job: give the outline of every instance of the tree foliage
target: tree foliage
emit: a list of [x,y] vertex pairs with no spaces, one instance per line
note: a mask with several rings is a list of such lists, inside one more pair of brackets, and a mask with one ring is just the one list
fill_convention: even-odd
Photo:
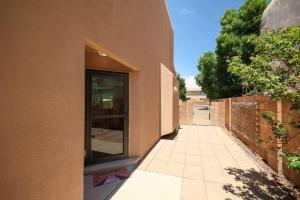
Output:
[[244,4],[240,7],[238,11],[234,9],[227,9],[224,15],[221,19],[222,30],[220,31],[223,33],[232,33],[236,35],[242,36],[243,35],[249,35],[247,34],[252,33],[258,35],[259,35],[262,16],[262,14],[268,3],[264,0],[246,0]]
[[200,72],[195,78],[197,84],[202,86],[202,91],[207,95],[207,99],[208,98],[214,99],[217,98],[217,94],[215,94],[216,88],[215,90],[216,84],[216,76],[215,76],[217,61],[214,53],[210,51],[204,53],[204,55],[199,58],[198,65],[197,67]]
[[187,100],[186,95],[186,90],[185,79],[180,76],[180,74],[177,74],[176,77],[179,83],[179,97],[182,101],[186,101]]
[[[241,56],[233,57],[232,61],[230,64],[229,71],[237,76],[241,78],[243,87],[251,94],[264,94],[269,95],[276,100],[288,100],[292,103],[291,112],[297,110],[295,114],[299,113],[297,119],[291,123],[295,128],[300,128],[300,118],[299,118],[300,102],[300,28],[295,26],[287,28],[282,28],[264,33],[254,41],[256,46],[255,51],[255,56],[250,58],[250,63],[248,64],[243,63]],[[284,143],[288,143],[289,139],[287,131],[283,122],[278,121],[275,117],[274,113],[268,111],[262,113],[263,118],[267,120],[271,124],[273,133],[276,139],[281,139]],[[296,152],[286,152],[281,155],[286,157],[290,168],[300,171],[300,154]]]
[[[238,10],[234,9],[227,9],[220,21],[221,25],[221,30],[219,35],[216,40],[217,45],[215,50],[216,64],[212,74],[209,74],[210,78],[213,78],[215,84],[212,88],[202,81],[197,79],[202,78],[202,80],[207,80],[206,74],[201,75],[198,74],[196,78],[198,84],[202,87],[203,91],[210,91],[206,94],[212,98],[222,98],[236,96],[240,96],[243,92],[240,78],[234,74],[228,71],[228,67],[233,57],[240,56],[242,62],[246,64],[250,63],[250,57],[254,55],[255,43],[253,42],[258,36],[260,32],[260,27],[262,14],[267,5],[266,0],[246,0],[245,2]],[[202,69],[211,67],[211,63],[208,62],[200,64],[201,58],[199,60],[199,65]],[[200,74],[202,73],[201,69],[198,67]],[[208,57],[204,53],[203,57]],[[209,66],[203,66],[207,63]]]
[[300,36],[299,27],[293,27],[276,30],[264,33],[254,41],[256,46],[255,53],[256,55],[250,58],[251,62],[249,64],[245,64],[240,55],[233,58],[228,71],[242,78],[241,79],[245,90],[257,94],[261,94],[266,93],[272,96],[273,98],[278,100],[283,98],[291,100],[293,104],[300,100],[299,82],[300,80]]

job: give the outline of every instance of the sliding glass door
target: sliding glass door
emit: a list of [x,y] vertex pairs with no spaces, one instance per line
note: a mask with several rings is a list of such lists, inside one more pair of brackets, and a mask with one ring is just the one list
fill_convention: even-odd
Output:
[[86,113],[85,156],[85,161],[86,165],[123,158],[128,156],[128,74],[93,70],[86,70]]

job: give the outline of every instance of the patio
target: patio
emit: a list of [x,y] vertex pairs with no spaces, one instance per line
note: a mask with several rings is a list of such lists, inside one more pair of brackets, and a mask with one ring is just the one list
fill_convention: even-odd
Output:
[[219,199],[260,199],[264,200],[273,199],[293,199],[287,191],[275,182],[275,178],[270,171],[264,171],[245,149],[247,147],[239,145],[236,140],[221,128],[214,126],[204,126],[182,125],[178,134],[173,138],[161,139],[135,170],[135,164],[129,164],[127,168],[134,173],[127,180],[115,182],[96,187],[92,187],[92,175],[85,176],[85,200],[92,200],[110,199],[119,200],[138,200],[142,199],[157,200],[195,200],[210,199],[214,200]]
[[118,187],[111,196],[111,199],[120,200],[126,199],[135,200],[143,199],[156,200],[162,199],[171,200],[179,199],[184,200],[193,199],[213,199],[211,200],[221,199],[292,199],[288,193],[274,182],[272,177],[265,172],[260,167],[232,138],[221,127],[207,126],[199,126],[188,125],[182,126],[176,137],[172,139],[161,139],[157,144],[133,173],[126,181],[120,183]]

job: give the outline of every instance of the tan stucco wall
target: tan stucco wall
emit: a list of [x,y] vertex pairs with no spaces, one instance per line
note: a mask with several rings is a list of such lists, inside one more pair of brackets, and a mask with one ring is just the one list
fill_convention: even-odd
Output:
[[211,104],[210,110],[211,116],[210,114],[211,120],[211,125],[216,126],[218,126],[219,120],[219,105],[218,101],[212,101]]
[[180,125],[179,120],[179,83],[175,75],[173,78],[173,85],[174,89],[173,98],[173,130],[176,131],[178,130]]
[[173,132],[173,82],[173,78],[174,76],[172,72],[162,64],[161,67],[161,134],[162,136]]
[[173,62],[173,32],[164,0],[151,0],[146,1],[132,0],[121,1],[115,0],[63,1],[59,0],[45,1],[17,1],[2,1],[0,9],[0,45],[1,64],[0,73],[0,92],[1,98],[0,111],[0,139],[2,143],[0,147],[1,178],[0,183],[0,199],[15,199],[45,200],[49,199],[62,200],[70,199],[74,200],[83,199],[84,122],[84,103],[85,45],[93,43],[113,58],[133,69],[130,73],[130,111],[129,115],[130,147],[130,155],[143,156],[160,137],[160,63],[162,63],[174,73]]
[[293,25],[300,25],[300,1],[298,0],[272,0],[271,2],[265,10],[263,14],[263,19],[262,17],[263,23],[263,27],[267,29],[268,30],[277,28],[282,27],[287,27]]

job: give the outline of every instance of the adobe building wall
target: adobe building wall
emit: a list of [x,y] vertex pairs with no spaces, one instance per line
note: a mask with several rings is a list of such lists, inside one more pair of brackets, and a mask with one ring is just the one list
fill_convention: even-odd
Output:
[[176,132],[179,127],[179,87],[178,82],[176,78],[172,72],[166,67],[162,64],[161,65],[161,118],[161,136],[163,136],[171,133]]
[[147,1],[131,0],[121,1],[117,0],[101,1],[96,0],[84,1],[75,0],[69,1],[54,0],[50,1],[17,1],[1,1],[0,14],[0,53],[1,57],[0,80],[0,92],[1,98],[0,111],[0,138],[2,142],[0,149],[1,176],[0,185],[0,199],[32,199],[78,200],[83,198],[84,127],[85,71],[85,45],[104,52],[110,57],[126,66],[130,72],[129,149],[130,156],[143,156],[160,137],[160,62],[175,74],[173,64],[173,31],[164,0],[155,0]]
[[173,80],[174,93],[173,96],[173,128],[174,132],[178,131],[180,125],[179,120],[179,83],[176,77],[174,75]]
[[193,104],[188,101],[186,102],[180,102],[179,105],[179,123],[182,125],[191,125],[193,121]]
[[270,4],[268,5],[263,14],[262,21],[262,25],[263,29],[271,30],[274,29],[282,27],[287,27],[293,25],[300,25],[300,1],[298,0],[272,0]]

